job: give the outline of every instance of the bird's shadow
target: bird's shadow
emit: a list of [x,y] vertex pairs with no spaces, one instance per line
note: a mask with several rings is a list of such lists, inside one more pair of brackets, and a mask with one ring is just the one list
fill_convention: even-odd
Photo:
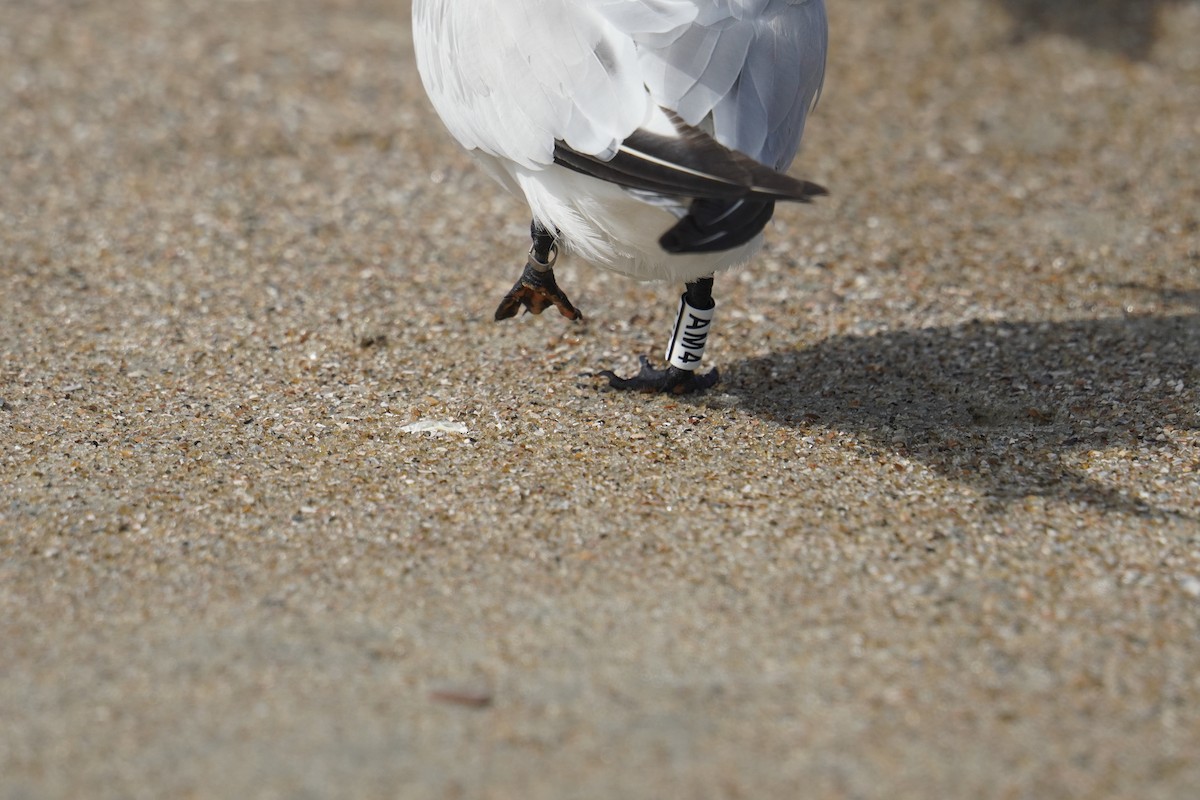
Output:
[[[723,383],[724,391],[741,397],[740,407],[781,424],[815,432],[848,432],[881,454],[904,455],[954,480],[976,486],[990,501],[1005,505],[1012,500],[1037,495],[1141,514],[1175,514],[1148,500],[1089,476],[1089,452],[1126,448],[1133,459],[1153,457],[1155,450],[1171,447],[1170,439],[1200,429],[1200,313],[1169,316],[1138,316],[1058,322],[973,322],[956,326],[832,337],[811,347],[783,350],[728,366]],[[1191,471],[1174,478],[1200,483],[1192,458]],[[1154,489],[1135,484],[1136,495]]]
[[1052,33],[1070,36],[1092,47],[1121,53],[1130,59],[1141,60],[1148,58],[1158,36],[1162,9],[1187,0],[998,0],[1014,20],[1013,37],[1017,42],[1042,33]]

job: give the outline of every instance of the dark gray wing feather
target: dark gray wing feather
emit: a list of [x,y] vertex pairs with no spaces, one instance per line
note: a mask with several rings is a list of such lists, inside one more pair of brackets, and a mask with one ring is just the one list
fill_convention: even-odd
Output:
[[726,147],[698,127],[688,125],[668,111],[678,132],[678,136],[668,136],[639,129],[623,141],[614,157],[607,160],[573,150],[561,141],[555,143],[554,158],[560,165],[627,188],[683,198],[738,199],[808,202],[814,197],[828,193],[820,185],[781,174],[746,155]]

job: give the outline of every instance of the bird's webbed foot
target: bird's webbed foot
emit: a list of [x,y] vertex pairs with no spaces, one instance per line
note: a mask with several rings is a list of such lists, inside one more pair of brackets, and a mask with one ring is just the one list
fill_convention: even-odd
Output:
[[553,305],[563,316],[573,320],[582,319],[582,314],[558,286],[551,270],[542,271],[532,264],[527,264],[521,276],[501,302],[495,312],[495,320],[499,321],[515,316],[521,307],[537,315]]
[[528,259],[521,276],[501,302],[496,310],[494,318],[498,321],[514,317],[522,306],[529,312],[537,314],[552,306],[558,309],[563,316],[577,321],[583,316],[557,284],[553,271],[558,252],[554,236],[535,222],[531,230],[533,242]]
[[647,356],[640,356],[640,372],[629,378],[621,378],[610,370],[604,370],[598,374],[608,379],[610,387],[614,389],[647,393],[666,393],[680,395],[703,391],[715,386],[719,380],[719,371],[715,368],[701,375],[697,370],[685,370],[670,364],[664,369],[654,368]]
[[607,378],[613,389],[653,393],[687,394],[708,389],[719,383],[719,372],[715,369],[701,375],[699,371],[715,309],[712,293],[713,278],[709,276],[688,282],[672,330],[666,353],[667,366],[663,369],[654,368],[647,357],[640,357],[641,369],[631,378],[621,378],[608,369],[598,374]]

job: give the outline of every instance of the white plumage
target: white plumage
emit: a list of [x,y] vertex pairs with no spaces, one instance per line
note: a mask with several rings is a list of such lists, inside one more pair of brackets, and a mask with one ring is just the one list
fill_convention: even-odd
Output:
[[448,130],[509,190],[525,196],[534,218],[569,248],[594,264],[642,279],[692,280],[747,261],[761,244],[761,234],[723,251],[667,253],[659,238],[688,213],[691,198],[611,183],[556,163],[556,145],[603,162],[613,158],[636,130],[679,136],[678,120],[711,134],[717,142],[781,172],[793,161],[808,114],[822,86],[828,32],[823,0],[413,0],[414,35],[418,67],[429,96]]

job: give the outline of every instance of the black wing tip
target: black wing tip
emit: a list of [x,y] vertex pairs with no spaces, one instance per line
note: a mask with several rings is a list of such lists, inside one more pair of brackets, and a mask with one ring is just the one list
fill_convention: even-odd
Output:
[[777,171],[765,164],[758,162],[743,154],[733,151],[737,155],[749,174],[748,186],[745,190],[745,197],[756,199],[808,203],[812,198],[829,195],[828,190],[822,185]]
[[803,180],[799,182],[802,184],[803,196],[797,199],[797,202],[806,203],[811,203],[814,198],[827,196],[831,193],[823,185],[817,184],[810,181]]
[[828,191],[823,186],[782,173],[746,154],[725,146],[701,128],[689,125],[673,111],[664,109],[680,136],[674,138],[639,129],[624,140],[615,157],[606,160],[574,150],[562,140],[555,142],[554,157],[555,163],[578,172],[628,188],[684,198],[746,199],[808,203],[814,197],[827,195]]

